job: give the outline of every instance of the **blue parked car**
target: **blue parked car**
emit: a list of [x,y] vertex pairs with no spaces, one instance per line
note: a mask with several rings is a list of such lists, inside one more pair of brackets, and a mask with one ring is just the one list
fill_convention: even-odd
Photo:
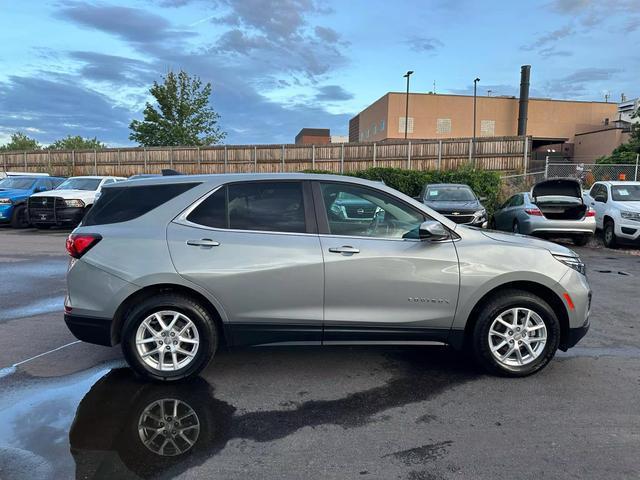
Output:
[[62,183],[65,179],[61,177],[39,176],[28,176],[12,176],[0,180],[0,223],[10,223],[13,228],[24,228],[29,226],[28,216],[26,211],[27,205],[27,200],[32,194],[45,191],[52,190]]

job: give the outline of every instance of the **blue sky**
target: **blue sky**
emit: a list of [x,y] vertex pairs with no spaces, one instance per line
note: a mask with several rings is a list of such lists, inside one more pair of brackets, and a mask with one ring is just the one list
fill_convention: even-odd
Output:
[[226,143],[290,143],[301,127],[330,127],[333,134],[347,134],[349,118],[388,91],[404,90],[403,72],[413,69],[412,91],[431,91],[435,80],[437,93],[470,93],[474,77],[480,77],[479,94],[517,94],[520,64],[532,64],[532,95],[581,100],[602,100],[607,91],[616,102],[623,92],[630,98],[640,95],[640,0],[503,0],[343,1],[323,0],[168,0],[146,1],[0,0],[0,144],[18,129],[46,143],[67,135],[95,136],[113,146],[130,145],[128,125],[132,119],[141,117],[150,84],[168,71],[183,69],[213,84],[212,106],[221,114],[220,125],[227,133]]

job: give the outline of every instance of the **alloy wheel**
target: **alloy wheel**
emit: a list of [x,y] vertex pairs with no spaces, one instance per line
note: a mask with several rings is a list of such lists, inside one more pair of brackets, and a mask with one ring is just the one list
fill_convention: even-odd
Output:
[[489,329],[488,338],[491,353],[497,362],[508,367],[519,367],[527,365],[535,361],[543,353],[547,339],[547,328],[542,318],[533,310],[526,308],[512,308],[503,312],[494,319]]
[[162,310],[154,313],[145,318],[138,327],[135,340],[137,353],[142,361],[151,368],[160,371],[175,371],[183,368],[190,364],[196,356],[200,343],[199,333],[194,323],[185,314],[171,310]]

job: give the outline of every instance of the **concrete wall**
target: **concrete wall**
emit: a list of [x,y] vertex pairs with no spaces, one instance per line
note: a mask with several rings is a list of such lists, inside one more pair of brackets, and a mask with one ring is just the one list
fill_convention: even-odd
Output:
[[[603,125],[606,117],[612,121],[616,118],[617,106],[611,103],[531,99],[529,106],[527,134],[539,139],[565,139],[572,141],[577,131],[592,130]],[[473,135],[473,97],[457,95],[411,94],[409,100],[409,118],[413,120],[413,132],[408,133],[408,139],[468,137]],[[405,117],[406,94],[400,93],[388,93],[361,112],[359,122],[359,141],[380,141],[386,139],[402,139],[404,135],[400,119]],[[517,134],[518,99],[510,97],[493,97],[479,96],[477,99],[476,136],[511,136]],[[384,120],[384,129],[379,127]]]

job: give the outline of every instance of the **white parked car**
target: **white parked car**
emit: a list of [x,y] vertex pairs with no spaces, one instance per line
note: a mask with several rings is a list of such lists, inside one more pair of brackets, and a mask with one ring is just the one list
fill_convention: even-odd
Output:
[[603,230],[604,242],[607,247],[614,248],[618,243],[637,242],[640,238],[640,182],[618,181],[601,181],[593,184],[589,192],[585,194],[585,200],[596,213],[596,227]]
[[75,227],[80,223],[85,214],[93,205],[103,186],[127,179],[122,177],[104,176],[78,176],[69,178],[53,190],[37,193],[28,198],[28,215],[31,225],[37,228],[47,228],[51,226],[58,226]]

